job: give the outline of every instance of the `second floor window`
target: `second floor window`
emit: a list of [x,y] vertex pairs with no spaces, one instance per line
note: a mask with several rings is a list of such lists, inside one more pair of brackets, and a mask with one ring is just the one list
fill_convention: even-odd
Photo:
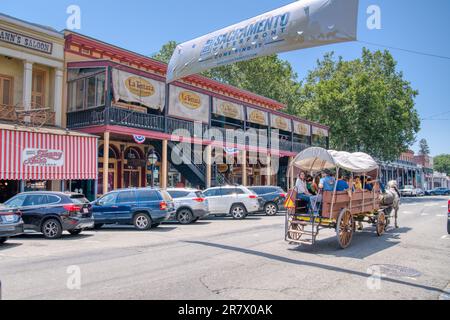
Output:
[[106,74],[103,73],[95,75],[89,77],[76,80],[70,81],[68,85],[69,89],[69,111],[78,111],[97,107],[104,106],[106,97],[105,92],[106,88],[105,75]]
[[13,95],[12,89],[13,83],[13,78],[6,76],[0,75],[0,104],[2,105],[9,106],[13,105],[13,99],[12,95]]
[[40,109],[45,107],[45,72],[43,71],[37,70],[33,70],[32,87],[32,108],[36,109]]

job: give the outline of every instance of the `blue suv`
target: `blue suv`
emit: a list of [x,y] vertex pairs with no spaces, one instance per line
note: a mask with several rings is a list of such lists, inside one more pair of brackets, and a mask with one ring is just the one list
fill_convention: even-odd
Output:
[[165,221],[174,213],[175,209],[173,200],[167,191],[148,188],[143,189],[127,189],[110,192],[92,203],[95,224],[94,228],[98,230],[103,226],[108,224],[129,225],[133,225],[137,230],[144,231],[159,226],[161,222]]

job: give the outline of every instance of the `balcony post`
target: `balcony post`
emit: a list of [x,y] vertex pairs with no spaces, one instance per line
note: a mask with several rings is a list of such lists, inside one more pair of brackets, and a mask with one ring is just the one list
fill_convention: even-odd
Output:
[[205,184],[206,188],[210,188],[212,185],[212,147],[211,145],[207,145],[205,149],[205,158],[206,167]]
[[165,190],[168,186],[168,140],[163,140],[162,143],[162,150],[161,169],[161,188]]
[[[33,63],[25,60],[26,61],[23,61],[24,68],[23,73],[23,93],[22,97],[23,109],[26,111],[30,111],[32,107],[31,108],[32,100],[32,85]],[[30,122],[31,118],[27,115],[24,120],[26,121],[24,122]]]
[[105,194],[109,192],[108,188],[109,186],[109,158],[110,138],[110,133],[105,131],[104,136],[104,140],[103,161],[103,194]]
[[55,125],[60,126],[61,126],[62,122],[62,106],[63,84],[63,78],[64,72],[60,69],[55,69],[54,80],[54,103],[55,121]]
[[[246,149],[245,149],[241,151],[242,161],[242,184],[243,186],[247,186],[248,185],[247,168],[247,153]],[[243,147],[245,148],[245,146]]]

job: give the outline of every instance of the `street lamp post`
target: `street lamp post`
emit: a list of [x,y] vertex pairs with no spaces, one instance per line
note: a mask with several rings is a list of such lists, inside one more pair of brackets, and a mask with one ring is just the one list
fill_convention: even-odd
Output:
[[154,149],[152,149],[149,154],[148,157],[148,161],[151,166],[151,187],[154,188],[154,176],[155,166],[158,161],[158,157]]

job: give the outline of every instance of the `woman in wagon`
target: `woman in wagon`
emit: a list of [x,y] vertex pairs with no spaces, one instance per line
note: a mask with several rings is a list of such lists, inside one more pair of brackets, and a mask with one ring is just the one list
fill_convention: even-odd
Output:
[[318,205],[321,200],[320,196],[316,196],[311,194],[307,187],[306,174],[303,172],[301,172],[298,177],[295,188],[297,192],[297,199],[300,200],[304,201],[308,203],[308,209],[315,213],[316,215],[318,212]]

